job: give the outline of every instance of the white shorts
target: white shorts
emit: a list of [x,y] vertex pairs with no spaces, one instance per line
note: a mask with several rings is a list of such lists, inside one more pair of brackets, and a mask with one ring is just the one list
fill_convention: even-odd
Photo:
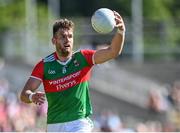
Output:
[[88,117],[86,118],[84,118],[68,122],[53,124],[47,124],[47,132],[91,132],[93,128],[93,124],[92,120]]

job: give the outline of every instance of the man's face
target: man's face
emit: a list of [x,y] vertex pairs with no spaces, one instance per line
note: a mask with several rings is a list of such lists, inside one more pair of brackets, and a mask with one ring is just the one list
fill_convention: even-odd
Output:
[[59,30],[56,34],[54,38],[53,36],[53,43],[55,44],[56,48],[56,50],[60,56],[66,57],[72,53],[73,45],[73,29],[59,29]]

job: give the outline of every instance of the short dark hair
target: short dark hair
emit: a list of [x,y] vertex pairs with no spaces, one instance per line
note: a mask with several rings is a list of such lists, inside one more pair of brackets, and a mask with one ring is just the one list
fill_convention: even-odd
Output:
[[55,36],[55,35],[59,29],[71,29],[72,28],[73,30],[74,26],[74,23],[72,21],[65,18],[66,19],[62,19],[56,20],[54,24],[53,25],[53,36]]

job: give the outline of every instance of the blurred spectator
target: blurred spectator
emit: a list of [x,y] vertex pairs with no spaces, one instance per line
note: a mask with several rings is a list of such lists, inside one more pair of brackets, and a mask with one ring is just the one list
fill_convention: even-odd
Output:
[[167,103],[163,95],[162,94],[159,90],[152,89],[149,94],[149,101],[148,105],[149,109],[155,112],[161,113],[162,112],[167,111]]
[[175,132],[176,130],[176,129],[175,125],[170,122],[165,122],[163,123],[162,124],[162,129],[163,127],[162,132]]
[[112,112],[109,112],[107,120],[107,126],[109,127],[110,131],[115,132],[122,130],[122,125],[123,127],[122,122],[118,115]]
[[98,124],[102,132],[129,132],[133,131],[132,129],[124,128],[124,125],[121,120],[117,113],[114,112],[110,110],[106,110],[102,111],[102,112],[99,118],[99,124]]
[[4,132],[5,131],[6,132],[11,131],[10,126],[9,128],[9,124],[8,121],[9,123],[8,119],[9,120],[7,112],[7,105],[4,97],[0,97],[0,132]]
[[167,116],[168,106],[167,101],[165,97],[166,96],[162,94],[164,93],[158,89],[151,89],[149,93],[148,110],[148,118],[149,116],[148,120],[154,121],[158,121],[162,123],[163,122],[167,121],[166,114]]
[[161,122],[157,121],[147,121],[146,124],[148,128],[148,132],[162,132],[162,126]]
[[175,81],[173,84],[172,88],[167,98],[168,99],[169,107],[168,115],[168,119],[171,123],[175,125],[176,129],[176,131],[180,131],[180,81]]
[[144,123],[138,122],[140,123],[137,123],[136,127],[135,131],[136,129],[136,132],[148,132],[148,128],[146,124]]
[[168,96],[169,105],[172,107],[178,108],[180,104],[180,81],[175,81],[173,84],[172,88]]

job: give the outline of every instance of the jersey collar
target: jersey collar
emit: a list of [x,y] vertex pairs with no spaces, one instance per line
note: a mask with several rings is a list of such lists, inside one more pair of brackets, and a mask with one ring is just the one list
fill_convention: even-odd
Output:
[[64,65],[65,65],[71,61],[72,57],[72,56],[66,61],[64,62],[60,61],[58,57],[56,51],[54,54],[55,58],[59,64]]

